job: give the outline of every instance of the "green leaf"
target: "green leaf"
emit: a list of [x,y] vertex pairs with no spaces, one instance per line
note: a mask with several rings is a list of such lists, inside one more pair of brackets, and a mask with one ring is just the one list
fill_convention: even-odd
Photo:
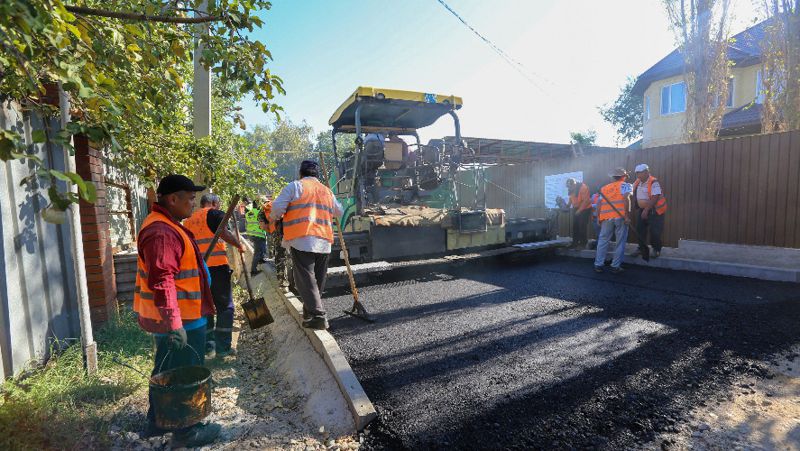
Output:
[[32,131],[31,136],[33,142],[36,143],[43,143],[45,142],[47,138],[46,133],[44,130],[39,129],[37,130]]

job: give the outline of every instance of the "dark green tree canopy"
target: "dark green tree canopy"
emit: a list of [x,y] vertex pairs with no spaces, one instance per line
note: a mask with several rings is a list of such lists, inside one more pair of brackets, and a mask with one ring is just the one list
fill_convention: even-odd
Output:
[[643,117],[643,97],[632,94],[632,89],[636,81],[635,77],[629,77],[616,100],[610,105],[606,105],[599,108],[600,113],[605,120],[614,126],[617,134],[616,138],[616,142],[620,144],[637,140],[642,137]]

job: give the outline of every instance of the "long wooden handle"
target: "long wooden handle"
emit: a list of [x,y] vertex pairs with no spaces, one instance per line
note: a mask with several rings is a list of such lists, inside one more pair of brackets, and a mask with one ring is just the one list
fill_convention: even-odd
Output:
[[[341,225],[335,215],[333,215],[333,221],[336,227],[337,233],[345,263],[350,285],[351,290],[355,303],[359,303],[358,296],[359,298],[358,290],[355,283],[354,277],[349,260],[349,256],[343,236]],[[328,186],[329,184],[327,173],[322,152],[320,152],[320,168],[325,185]]]
[[[245,279],[250,301],[254,300],[253,290],[252,289],[250,275],[244,257],[244,255],[240,250],[239,253],[242,265],[242,272],[244,273]],[[237,227],[235,227],[237,239],[241,244],[241,237],[239,229],[237,224]],[[255,259],[255,253],[254,256]]]
[[[212,253],[217,242],[222,232],[226,226],[232,214],[235,207],[238,203],[240,196],[238,195],[234,195],[222,221],[218,226],[213,237],[208,249],[204,255],[202,259],[206,262]],[[238,226],[237,228],[236,228],[238,233]]]
[[[619,216],[623,219],[625,219],[625,217],[608,199],[602,192],[603,191],[599,191],[600,196],[605,200]],[[629,227],[629,231],[637,238],[638,241],[639,237],[639,236],[634,227]]]

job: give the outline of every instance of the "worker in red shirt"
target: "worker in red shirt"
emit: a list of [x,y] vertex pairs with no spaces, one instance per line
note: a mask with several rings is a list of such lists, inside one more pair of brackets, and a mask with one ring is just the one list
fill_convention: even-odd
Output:
[[[192,233],[179,223],[192,214],[196,193],[206,188],[202,186],[197,186],[187,177],[173,174],[162,178],[157,189],[157,199],[138,234],[138,267],[134,297],[134,310],[137,314],[140,327],[153,335],[156,347],[153,374],[185,366],[203,365],[206,334],[206,316],[216,313],[209,281],[209,273]],[[175,431],[173,435],[173,447],[199,447],[213,442],[220,433],[221,425],[199,423],[190,427]],[[150,407],[147,414],[148,422],[146,436],[162,435],[165,431],[156,426],[151,393]]]

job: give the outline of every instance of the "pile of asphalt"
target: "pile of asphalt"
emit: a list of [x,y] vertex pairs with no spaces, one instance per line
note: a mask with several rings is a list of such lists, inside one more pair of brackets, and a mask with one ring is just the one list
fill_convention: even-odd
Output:
[[339,313],[352,302],[347,289],[328,289],[325,302],[332,318],[331,329],[380,415],[364,432],[364,445],[370,449],[464,448],[469,449],[616,449],[647,444],[669,449],[670,442],[652,443],[658,432],[685,429],[690,407],[726,401],[736,381],[767,375],[758,361],[788,350],[800,340],[800,285],[634,267],[622,275],[595,274],[587,261],[558,257],[540,261],[473,263],[392,271],[360,288],[361,298],[377,321],[371,324]]

